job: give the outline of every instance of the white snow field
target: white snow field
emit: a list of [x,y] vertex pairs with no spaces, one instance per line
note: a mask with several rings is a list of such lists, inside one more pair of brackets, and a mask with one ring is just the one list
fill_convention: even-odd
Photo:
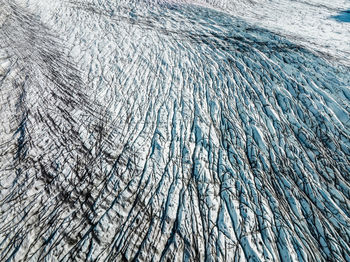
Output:
[[350,9],[350,1],[340,0],[200,0],[77,0],[0,0],[0,261],[350,261],[350,23],[336,17]]

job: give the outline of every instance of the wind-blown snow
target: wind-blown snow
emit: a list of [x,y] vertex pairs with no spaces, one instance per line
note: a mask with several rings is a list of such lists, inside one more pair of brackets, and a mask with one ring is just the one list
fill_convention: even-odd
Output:
[[[347,57],[349,38],[346,27],[334,28],[339,22],[331,18],[329,10],[338,8],[339,0],[329,4],[313,0],[310,13],[320,12],[306,19],[300,33],[286,22],[272,22],[272,6],[285,7],[289,4],[298,24],[305,11],[301,1],[210,1],[111,1],[103,0],[52,2],[33,0],[20,3],[0,0],[0,260],[27,261],[277,261],[350,261],[350,77]],[[326,28],[342,35],[342,44],[335,38],[320,35],[318,43],[308,45],[307,37],[315,20],[324,15],[328,20]],[[261,15],[255,18],[253,10]]]

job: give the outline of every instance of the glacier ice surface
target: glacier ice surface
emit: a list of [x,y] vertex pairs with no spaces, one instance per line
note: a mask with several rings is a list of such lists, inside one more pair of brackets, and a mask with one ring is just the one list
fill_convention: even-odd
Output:
[[[344,1],[259,1],[185,1],[97,0],[63,1],[44,0],[14,1],[0,0],[0,261],[315,261],[350,261],[350,118],[349,29],[332,18]],[[320,28],[311,28],[319,20]],[[280,20],[291,15],[294,19]],[[303,19],[304,14],[314,14]]]

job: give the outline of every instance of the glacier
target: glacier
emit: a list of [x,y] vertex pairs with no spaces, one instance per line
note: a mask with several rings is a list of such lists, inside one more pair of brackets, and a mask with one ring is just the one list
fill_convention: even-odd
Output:
[[350,7],[349,1],[337,0],[332,1],[252,0],[177,0],[82,0],[78,1],[28,0],[0,1],[0,261],[350,261],[350,28],[348,24],[333,18]]

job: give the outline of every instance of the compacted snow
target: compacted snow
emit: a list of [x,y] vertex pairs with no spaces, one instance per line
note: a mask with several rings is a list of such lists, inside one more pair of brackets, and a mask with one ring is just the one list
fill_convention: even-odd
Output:
[[350,1],[234,0],[180,1],[100,0],[64,1],[32,0],[0,1],[0,261],[350,261],[350,77],[349,62],[350,24],[336,18],[349,8]]

